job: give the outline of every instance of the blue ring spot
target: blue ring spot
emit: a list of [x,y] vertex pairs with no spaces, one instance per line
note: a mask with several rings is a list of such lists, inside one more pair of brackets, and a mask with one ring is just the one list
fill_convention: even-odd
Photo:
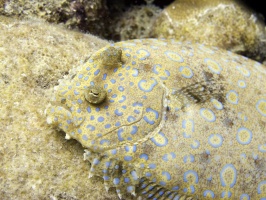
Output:
[[139,158],[142,159],[146,160],[146,162],[149,158],[150,157],[146,154],[144,153],[140,155]]
[[218,63],[214,60],[207,58],[205,58],[204,61],[207,65],[210,70],[214,73],[216,74],[220,74],[222,70],[222,68],[219,63]]
[[176,154],[174,152],[170,152],[170,154],[172,157],[172,159],[176,158]]
[[168,139],[165,135],[164,133],[160,132],[158,133],[153,137],[150,139],[156,146],[161,147],[166,146],[168,143]]
[[124,141],[124,138],[122,136],[123,131],[124,133],[124,129],[120,128],[117,132],[118,137],[119,141]]
[[166,180],[169,181],[171,180],[171,176],[169,172],[165,171],[164,172],[163,170],[162,175],[165,176]]
[[203,44],[200,44],[198,45],[199,49],[200,49],[204,52],[212,54],[214,53],[214,51],[207,47]]
[[137,77],[138,75],[138,69],[134,68],[131,70],[133,71],[132,75],[133,77]]
[[178,53],[171,51],[165,51],[164,54],[171,60],[176,62],[180,62],[180,63],[184,62],[184,60]]
[[126,100],[126,96],[124,95],[122,95],[121,99],[117,102],[122,103]]
[[[231,189],[234,185],[235,185],[237,177],[237,171],[233,164],[226,164],[222,169],[220,173],[220,181],[222,186],[224,187],[228,186],[228,183]],[[229,178],[225,176],[226,172],[229,176],[230,174],[230,180],[226,180],[225,178]]]
[[213,191],[209,190],[205,190],[203,193],[204,198],[205,197],[209,197],[214,198],[215,196]]
[[245,67],[241,66],[236,66],[236,69],[243,75],[247,77],[250,77],[251,74],[249,70],[248,71]]
[[137,119],[133,116],[128,116],[127,121],[130,122],[130,123],[135,121]]
[[266,117],[266,100],[264,99],[260,99],[256,104],[256,108],[259,113],[263,116]]
[[236,91],[232,90],[230,90],[226,95],[227,100],[231,103],[236,105],[236,103],[237,105],[239,100],[238,93]]
[[250,196],[247,194],[243,194],[240,196],[240,200],[250,200]]
[[246,82],[243,80],[239,80],[238,82],[238,86],[241,88],[246,88]]
[[136,126],[132,126],[132,129],[130,133],[133,135],[137,133],[138,129],[138,127]]
[[221,195],[222,198],[230,198],[232,194],[230,191],[223,191]]
[[148,83],[147,82],[146,80],[140,80],[138,83],[138,85],[139,89],[145,92],[149,92],[153,90],[153,88],[157,85],[157,81],[153,78],[151,78],[153,81],[153,83],[149,85],[149,88],[144,88],[146,87],[142,84]]
[[85,127],[91,131],[94,131],[95,129],[96,128],[92,125],[89,124]]
[[217,100],[212,98],[211,101],[212,102],[214,107],[218,110],[222,110],[223,108],[223,104]]
[[194,183],[197,184],[199,179],[198,176],[197,172],[193,170],[189,170],[184,173],[184,177],[183,178],[185,182],[188,182],[189,179],[188,178],[189,176],[193,176],[194,178]]
[[266,153],[266,144],[262,144],[258,146],[259,151],[263,153]]
[[179,67],[179,72],[181,72],[181,75],[185,78],[192,78],[194,74],[190,67],[186,66],[183,66]]
[[190,145],[192,149],[195,149],[199,148],[200,144],[200,142],[198,140],[194,140],[192,144]]
[[[155,110],[151,108],[146,108],[146,112],[149,113],[150,112],[154,113],[155,117],[155,119],[158,119],[159,115],[158,111]],[[143,118],[146,122],[152,125],[156,122],[155,121],[150,119],[145,115]]]
[[[132,152],[136,152],[137,147],[135,146],[137,145],[133,145],[133,146],[125,146],[125,150],[128,152],[130,152],[132,150]],[[132,149],[130,148],[132,147]]]
[[263,190],[262,191],[263,187],[266,187],[266,180],[262,181],[258,184],[257,192],[258,194],[262,194]]
[[106,139],[102,139],[100,142],[101,145],[105,144],[110,145],[110,141]]
[[147,50],[143,49],[139,49],[139,51],[138,49],[136,53],[139,54],[143,54],[144,53],[143,57],[139,58],[139,60],[143,60],[147,59],[150,55],[150,54]]
[[[152,71],[154,71],[152,72],[158,75],[159,74],[159,70],[158,72],[157,68],[161,68],[163,67],[159,64],[155,64],[153,67]],[[168,70],[164,70],[166,76],[160,76],[160,79],[165,80],[167,80],[170,75],[170,72]]]
[[116,108],[115,113],[117,116],[122,116],[123,114],[123,112],[121,112],[117,109]]
[[236,138],[239,143],[243,145],[246,145],[250,143],[252,139],[252,132],[248,129],[244,127],[240,127],[237,132]]
[[212,147],[217,148],[221,146],[222,146],[223,141],[223,137],[219,134],[211,134],[208,138],[208,142]]
[[214,113],[211,109],[205,108],[201,108],[200,110],[200,114],[205,120],[209,122],[213,122],[216,121],[216,117]]
[[194,156],[190,154],[191,155],[185,155],[183,158],[184,163],[190,162],[191,163],[195,161],[195,160]]

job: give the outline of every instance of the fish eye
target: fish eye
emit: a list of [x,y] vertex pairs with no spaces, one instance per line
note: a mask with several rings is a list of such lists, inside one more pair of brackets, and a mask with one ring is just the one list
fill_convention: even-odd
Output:
[[102,103],[106,97],[107,93],[104,89],[98,86],[93,85],[91,86],[90,86],[86,89],[85,94],[85,98],[89,103],[96,104]]

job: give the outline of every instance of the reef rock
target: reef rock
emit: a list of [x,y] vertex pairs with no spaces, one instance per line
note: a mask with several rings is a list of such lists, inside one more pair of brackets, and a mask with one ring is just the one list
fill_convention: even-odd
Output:
[[51,91],[54,86],[58,84],[57,80],[61,78],[68,73],[69,69],[76,65],[81,64],[95,51],[109,43],[93,36],[67,30],[62,27],[36,21],[19,21],[1,16],[0,21],[0,128],[1,135],[0,140],[0,200],[17,199],[25,200],[32,199],[66,199],[70,200],[85,199],[117,199],[114,192],[107,193],[101,181],[96,178],[89,180],[87,173],[90,168],[88,164],[82,160],[83,148],[75,141],[66,142],[62,134],[48,126],[43,112],[43,108],[48,103],[51,96]]
[[165,8],[155,22],[151,34],[152,37],[174,38],[182,41],[187,40],[193,42],[197,42],[226,49],[241,54],[258,61],[264,61],[266,56],[265,41],[265,25],[264,23],[257,14],[251,11],[236,1],[232,0],[177,0]]
[[88,1],[78,0],[74,1],[70,0],[11,0],[0,0],[0,14],[8,16],[18,17],[22,18],[27,19],[37,18],[42,19],[48,22],[59,23],[64,23],[68,27],[72,28],[76,28],[82,31],[90,32],[92,34],[103,37],[107,35],[106,26],[108,14],[108,10],[104,0],[86,0]]

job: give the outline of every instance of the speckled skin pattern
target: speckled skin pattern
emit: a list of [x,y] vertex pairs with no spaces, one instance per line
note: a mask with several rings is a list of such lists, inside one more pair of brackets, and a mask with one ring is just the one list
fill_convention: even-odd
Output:
[[[227,51],[212,47],[208,47],[198,44],[183,43],[172,40],[145,39],[127,41],[116,43],[104,48],[92,55],[84,65],[78,68],[76,76],[69,80],[62,80],[55,90],[56,95],[52,103],[46,110],[47,122],[64,131],[67,139],[72,138],[78,140],[87,150],[83,157],[91,162],[90,177],[94,175],[103,177],[106,188],[115,187],[120,198],[127,192],[146,198],[156,199],[266,199],[266,68],[259,63]],[[88,102],[84,97],[90,85],[94,85],[101,88],[107,92],[106,98],[94,104]]]

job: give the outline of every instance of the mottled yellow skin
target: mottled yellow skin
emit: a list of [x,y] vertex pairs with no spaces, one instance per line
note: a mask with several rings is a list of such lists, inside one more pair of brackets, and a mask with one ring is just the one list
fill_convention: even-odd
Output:
[[[90,175],[102,176],[106,187],[116,187],[120,197],[127,192],[150,199],[266,199],[266,72],[266,68],[259,63],[227,51],[212,47],[208,47],[198,44],[182,43],[172,40],[145,39],[128,41],[113,44],[93,54],[88,62],[77,70],[77,74],[73,79],[61,81],[60,85],[55,89],[56,96],[52,105],[46,110],[48,123],[56,126],[66,132],[66,139],[72,138],[79,141],[86,149],[85,158],[92,163]],[[89,85],[99,86],[108,92],[105,99],[97,104],[92,104],[85,100],[85,94]]]

